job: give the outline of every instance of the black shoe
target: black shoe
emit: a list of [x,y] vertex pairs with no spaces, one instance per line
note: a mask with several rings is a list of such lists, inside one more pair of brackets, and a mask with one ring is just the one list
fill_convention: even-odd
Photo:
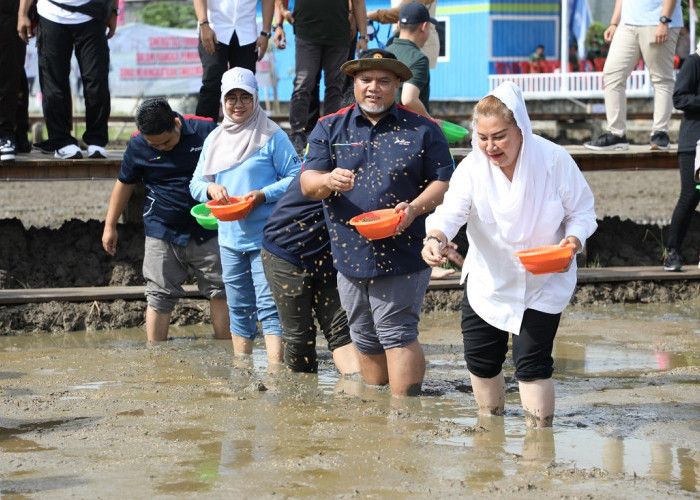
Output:
[[10,137],[2,137],[0,140],[0,161],[14,161],[15,159],[16,148],[13,139]]
[[676,250],[674,249],[668,249],[664,261],[664,270],[676,272],[681,271],[682,268],[681,259]]
[[625,135],[619,136],[615,135],[608,131],[606,134],[601,135],[598,139],[584,143],[584,147],[593,150],[629,150],[629,145]]
[[650,148],[653,150],[668,150],[670,141],[669,136],[666,132],[657,131],[652,134],[650,142]]
[[306,139],[303,134],[299,133],[294,133],[290,135],[290,140],[297,154],[301,155],[305,153],[306,145],[307,144]]

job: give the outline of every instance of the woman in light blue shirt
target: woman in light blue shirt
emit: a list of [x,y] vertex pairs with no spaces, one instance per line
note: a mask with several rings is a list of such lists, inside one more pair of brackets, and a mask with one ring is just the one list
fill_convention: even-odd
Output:
[[229,70],[222,77],[222,107],[225,115],[222,124],[209,135],[204,143],[197,168],[190,183],[192,197],[200,201],[216,200],[223,203],[228,202],[230,196],[252,196],[254,205],[248,216],[237,221],[219,221],[219,242],[234,350],[234,354],[250,354],[257,331],[257,320],[261,322],[269,363],[282,363],[282,334],[277,310],[264,275],[260,254],[263,228],[274,206],[300,168],[300,161],[286,134],[266,116],[259,104],[257,82],[253,73],[246,69],[237,67]]

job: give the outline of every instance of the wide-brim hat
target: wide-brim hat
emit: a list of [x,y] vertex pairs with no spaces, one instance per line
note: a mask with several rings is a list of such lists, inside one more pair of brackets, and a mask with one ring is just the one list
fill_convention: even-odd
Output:
[[413,77],[413,73],[405,64],[398,60],[394,54],[388,51],[381,49],[370,49],[362,53],[358,59],[348,61],[341,66],[341,70],[349,76],[354,76],[358,71],[379,69],[389,71],[397,75],[402,82],[409,80]]

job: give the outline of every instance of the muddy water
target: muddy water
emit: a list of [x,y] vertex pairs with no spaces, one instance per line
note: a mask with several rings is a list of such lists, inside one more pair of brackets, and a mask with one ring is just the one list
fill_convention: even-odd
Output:
[[[555,346],[557,405],[554,429],[526,432],[515,381],[508,379],[507,409],[505,417],[478,417],[466,374],[456,314],[427,314],[421,324],[421,339],[429,362],[422,397],[396,400],[385,390],[365,387],[359,380],[339,378],[323,346],[318,377],[270,370],[259,347],[251,359],[232,358],[230,342],[212,340],[209,326],[171,329],[173,340],[148,349],[141,329],[0,338],[0,498],[188,497],[219,498],[223,496],[303,498],[353,497],[418,498],[443,496],[521,498],[526,493],[545,498],[568,496],[600,498],[648,498],[665,495],[694,497],[700,489],[700,301],[683,305],[571,309],[565,313]],[[506,363],[506,376],[512,375],[512,364]]]

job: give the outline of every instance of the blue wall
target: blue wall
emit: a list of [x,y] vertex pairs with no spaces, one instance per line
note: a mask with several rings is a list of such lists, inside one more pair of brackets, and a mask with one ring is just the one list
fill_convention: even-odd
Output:
[[[556,0],[514,0],[506,2],[483,0],[439,0],[436,15],[438,20],[446,22],[445,34],[446,38],[445,56],[439,60],[436,68],[431,71],[431,100],[476,100],[488,93],[488,74],[494,72],[495,61],[527,60],[539,44],[544,44],[547,58],[559,59],[559,23],[560,3]],[[279,81],[277,88],[279,101],[288,101],[293,89],[294,69],[294,38],[290,25],[284,24],[288,47],[284,50],[274,50],[276,71]],[[390,4],[390,0],[366,0],[367,11],[385,8]],[[389,30],[387,26],[377,24],[380,41],[386,41]],[[376,47],[378,43],[372,42],[369,47]]]

